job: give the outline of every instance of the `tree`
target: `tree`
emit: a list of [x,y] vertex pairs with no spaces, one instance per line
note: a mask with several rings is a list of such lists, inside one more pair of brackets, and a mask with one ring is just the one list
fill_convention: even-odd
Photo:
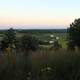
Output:
[[16,36],[15,31],[13,28],[11,28],[9,29],[5,32],[3,40],[11,45],[15,42],[16,38],[15,34]]
[[75,49],[76,45],[79,49],[80,47],[80,17],[79,19],[75,19],[75,21],[71,24],[70,25],[70,26],[67,31],[68,31],[69,36],[68,37],[69,40],[68,47],[72,49]]
[[[21,45],[24,56],[24,63],[25,65],[24,70],[27,74],[28,70],[29,72],[31,68],[32,67],[28,66],[28,61],[27,63],[28,59],[29,54],[30,55],[29,51],[32,51],[30,50],[34,51],[38,49],[38,40],[35,36],[34,38],[31,34],[27,34],[23,35],[23,37],[21,39],[21,41],[22,45]],[[24,75],[26,75],[25,72]]]
[[25,50],[29,51],[30,50],[34,51],[38,49],[38,40],[36,38],[29,34],[24,35],[22,38],[22,42],[21,40],[22,44],[22,48]]

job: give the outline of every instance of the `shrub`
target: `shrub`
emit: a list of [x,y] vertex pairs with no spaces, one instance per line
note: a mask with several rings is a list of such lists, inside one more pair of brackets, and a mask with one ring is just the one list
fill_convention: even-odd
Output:
[[22,45],[22,49],[25,50],[29,51],[30,50],[34,51],[38,49],[38,39],[37,39],[31,35],[29,34],[27,34],[23,36],[21,41]]

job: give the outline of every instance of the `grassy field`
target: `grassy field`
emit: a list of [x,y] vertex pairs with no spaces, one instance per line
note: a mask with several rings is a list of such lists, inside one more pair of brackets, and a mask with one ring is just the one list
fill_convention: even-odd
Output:
[[0,80],[7,80],[5,79],[12,80],[35,80],[33,79],[38,80],[79,80],[80,78],[80,54],[79,54],[80,52],[70,52],[62,49],[58,51],[50,50],[38,50],[35,52],[31,51],[28,54],[27,52],[25,53],[30,55],[26,56],[25,57],[23,52],[16,53],[14,52],[8,55],[2,56],[1,54],[0,57]]
[[[66,46],[67,40],[67,33],[53,33],[55,32],[51,33],[48,32],[44,33],[46,32],[42,33],[37,33],[39,34],[35,33],[31,34],[30,32],[30,34],[35,37],[39,40],[43,41],[46,42],[44,41],[48,42],[52,40],[53,42],[55,40],[54,37],[59,37],[59,40],[58,40],[60,44],[61,44],[63,48],[67,48],[67,44]],[[25,34],[23,33],[17,33],[16,35],[17,37],[21,37]],[[47,44],[49,45],[43,45],[43,47],[45,47],[48,46],[47,47],[51,45],[54,45],[52,44]],[[50,35],[54,35],[53,39],[52,37],[51,39]]]

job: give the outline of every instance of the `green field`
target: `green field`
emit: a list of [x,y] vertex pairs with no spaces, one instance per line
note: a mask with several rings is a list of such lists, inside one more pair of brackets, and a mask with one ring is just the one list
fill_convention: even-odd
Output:
[[[59,37],[59,40],[58,40],[60,44],[61,44],[63,48],[67,48],[67,44],[66,46],[67,40],[67,33],[57,33],[51,32],[53,33],[45,32],[47,33],[43,32],[45,33],[35,33],[31,34],[30,32],[30,34],[35,37],[39,40],[46,42],[48,42],[52,40],[54,41],[54,38],[51,38],[50,35],[54,35],[54,37]],[[24,33],[23,33],[17,33],[17,35],[15,36],[20,37],[24,35]],[[50,45],[54,45],[52,44],[47,44],[49,45],[44,45],[45,47]]]

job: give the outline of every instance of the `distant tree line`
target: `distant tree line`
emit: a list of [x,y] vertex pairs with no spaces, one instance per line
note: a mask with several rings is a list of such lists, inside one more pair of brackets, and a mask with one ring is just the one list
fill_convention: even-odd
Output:
[[30,33],[28,32],[33,33],[66,33],[67,31],[67,29],[17,29],[16,31],[20,33]]

